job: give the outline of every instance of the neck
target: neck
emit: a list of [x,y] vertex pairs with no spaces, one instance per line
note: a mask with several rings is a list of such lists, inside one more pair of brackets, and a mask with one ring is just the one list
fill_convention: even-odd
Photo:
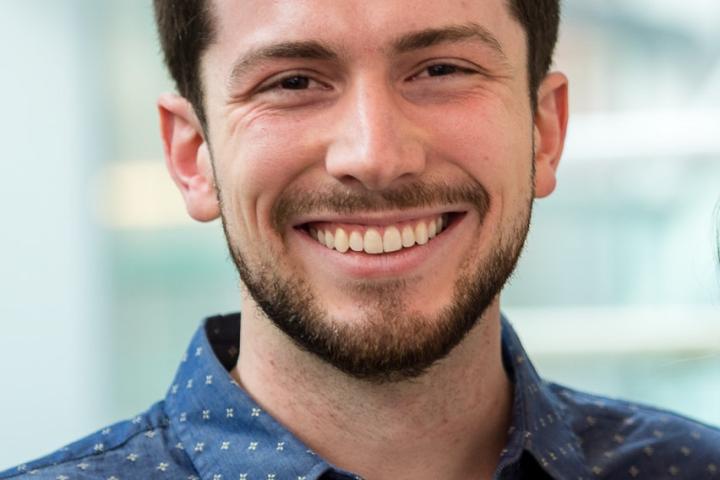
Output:
[[[255,314],[256,307],[244,308],[241,327],[240,356],[232,374],[262,407],[312,449],[332,464],[374,480],[406,478],[420,479],[491,478],[506,440],[512,400],[512,388],[503,369],[501,357],[499,309],[497,299],[477,325],[451,354],[418,379],[379,385],[353,379],[298,348],[265,319]],[[246,298],[244,306],[252,301]]]

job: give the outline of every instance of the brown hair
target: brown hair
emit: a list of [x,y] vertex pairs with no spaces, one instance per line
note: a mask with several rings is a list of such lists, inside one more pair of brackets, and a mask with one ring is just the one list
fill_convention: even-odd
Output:
[[[203,88],[200,75],[200,62],[202,55],[213,40],[215,34],[211,8],[208,0],[153,0],[156,21],[160,40],[166,64],[180,94],[191,102],[203,127],[207,127],[203,97]],[[549,70],[557,38],[560,13],[560,0],[508,0],[510,12],[525,30],[528,55],[527,59],[530,100],[534,111],[537,101],[537,88]]]

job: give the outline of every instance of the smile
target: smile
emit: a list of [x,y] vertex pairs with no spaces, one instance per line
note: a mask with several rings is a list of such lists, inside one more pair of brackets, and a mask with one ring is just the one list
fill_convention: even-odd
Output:
[[396,252],[419,245],[425,245],[442,232],[447,226],[449,222],[449,214],[440,214],[429,217],[387,225],[375,225],[345,224],[316,222],[306,225],[306,230],[311,237],[324,246],[341,253],[351,252],[362,252],[373,255]]

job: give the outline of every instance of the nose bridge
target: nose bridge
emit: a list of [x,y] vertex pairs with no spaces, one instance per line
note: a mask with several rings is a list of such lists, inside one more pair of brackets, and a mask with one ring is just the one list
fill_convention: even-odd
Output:
[[425,161],[417,128],[403,112],[398,97],[385,79],[368,75],[355,81],[343,100],[335,143],[329,149],[325,167],[331,175],[343,180],[351,178],[360,182],[368,189],[377,190],[387,188],[400,178],[419,173],[424,169]]
[[398,123],[395,101],[387,90],[390,89],[376,83],[367,82],[359,85],[353,95],[354,99],[350,114],[354,111],[358,123],[357,128],[359,147],[365,149],[368,156],[375,154],[387,154],[401,146],[397,144],[401,141],[398,134],[401,127]]

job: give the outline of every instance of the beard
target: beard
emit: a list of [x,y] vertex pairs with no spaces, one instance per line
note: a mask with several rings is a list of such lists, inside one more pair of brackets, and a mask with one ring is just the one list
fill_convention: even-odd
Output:
[[[361,320],[349,322],[331,316],[323,307],[320,294],[303,276],[302,272],[283,264],[283,252],[270,250],[254,258],[232,239],[223,207],[222,221],[229,249],[242,281],[264,316],[291,339],[299,347],[351,377],[378,384],[408,380],[421,376],[433,365],[447,356],[480,321],[484,313],[498,295],[514,270],[526,239],[532,210],[532,196],[525,203],[523,210],[505,230],[500,229],[493,247],[485,258],[477,259],[470,252],[462,261],[454,282],[452,298],[435,316],[412,311],[403,299],[414,286],[406,280],[368,280],[353,285],[353,292],[363,304]],[[374,192],[338,187],[314,192],[286,190],[276,202],[271,213],[272,226],[281,237],[291,219],[303,214],[326,211],[344,214],[375,212],[407,208],[428,207],[464,203],[473,205],[482,224],[490,208],[490,198],[483,186],[474,181],[459,185],[417,183],[390,191]]]

